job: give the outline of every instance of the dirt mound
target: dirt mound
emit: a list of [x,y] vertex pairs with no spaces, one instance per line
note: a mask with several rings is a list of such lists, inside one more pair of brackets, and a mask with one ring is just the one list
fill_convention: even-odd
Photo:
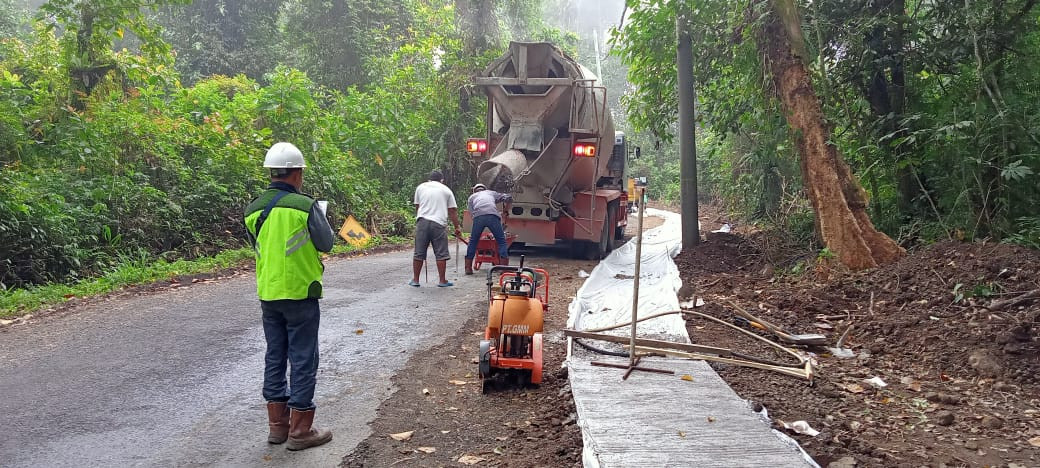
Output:
[[[695,293],[708,302],[700,311],[729,320],[734,312],[729,301],[796,333],[822,333],[830,336],[832,345],[847,329],[844,345],[856,354],[852,359],[837,359],[825,348],[809,348],[819,362],[819,376],[813,388],[798,380],[753,369],[717,366],[720,373],[740,394],[764,405],[773,417],[785,421],[805,420],[822,434],[815,437],[793,434],[822,465],[849,456],[864,466],[925,465],[977,466],[1040,465],[1040,423],[1040,353],[1037,334],[1040,298],[1030,296],[1040,289],[1040,252],[1014,246],[995,244],[941,243],[914,252],[895,264],[858,274],[845,272],[826,259],[815,262],[805,274],[775,277],[750,245],[737,236],[712,234],[705,244],[676,258],[685,284],[693,284]],[[691,320],[688,327],[693,338],[702,343],[767,354],[769,350],[729,329],[699,320]],[[878,376],[887,386],[876,387],[864,381]]]

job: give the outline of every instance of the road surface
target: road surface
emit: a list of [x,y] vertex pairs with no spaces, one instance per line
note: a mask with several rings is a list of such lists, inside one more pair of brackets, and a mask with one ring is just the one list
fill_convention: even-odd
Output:
[[266,414],[261,394],[264,342],[252,273],[131,297],[108,299],[62,314],[0,329],[0,412],[3,416],[4,437],[0,438],[0,467],[119,466],[334,466],[370,433],[368,423],[376,417],[375,408],[394,391],[389,380],[412,355],[444,340],[475,314],[486,310],[483,277],[456,275],[453,260],[449,262],[449,278],[456,282],[455,288],[437,288],[432,265],[429,282],[418,288],[409,287],[410,252],[396,252],[327,261],[320,338],[321,357],[316,398],[316,424],[333,430],[334,440],[325,446],[294,453],[266,442]]

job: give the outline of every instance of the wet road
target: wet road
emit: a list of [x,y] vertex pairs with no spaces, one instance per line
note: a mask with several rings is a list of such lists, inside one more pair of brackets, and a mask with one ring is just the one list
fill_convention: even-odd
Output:
[[316,397],[318,426],[333,430],[334,440],[322,447],[294,453],[266,443],[266,414],[260,394],[264,345],[253,276],[249,274],[133,297],[108,299],[59,316],[47,317],[0,330],[0,406],[4,436],[0,440],[0,467],[125,466],[334,466],[370,433],[367,423],[376,417],[375,408],[394,391],[389,381],[413,353],[437,344],[486,307],[483,279],[479,275],[467,277],[454,272],[454,259],[449,261],[448,275],[457,287],[438,289],[432,265],[430,282],[417,289],[408,286],[410,254],[401,251],[362,257],[327,261],[320,338],[321,359]]

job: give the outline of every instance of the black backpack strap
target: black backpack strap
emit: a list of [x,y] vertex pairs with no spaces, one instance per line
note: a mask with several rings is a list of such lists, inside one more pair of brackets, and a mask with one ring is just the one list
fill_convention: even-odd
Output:
[[279,190],[277,194],[270,200],[258,218],[255,224],[255,239],[259,239],[260,230],[268,217],[271,211],[276,205],[279,200],[291,192]]

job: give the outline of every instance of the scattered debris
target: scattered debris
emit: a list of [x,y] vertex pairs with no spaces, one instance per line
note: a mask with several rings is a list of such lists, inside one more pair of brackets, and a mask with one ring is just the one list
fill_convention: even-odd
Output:
[[882,388],[887,387],[887,383],[886,383],[879,377],[875,376],[869,379],[866,379],[863,381],[877,388]]
[[486,458],[480,456],[470,455],[467,454],[460,457],[457,462],[467,465],[474,465],[478,463],[483,462],[487,460]]
[[389,434],[389,437],[395,440],[400,441],[406,441],[411,438],[415,431],[409,431],[392,434]]
[[808,436],[814,437],[821,433],[811,427],[808,422],[801,420],[790,423],[780,420],[776,422],[785,428],[793,431],[799,434],[810,435]]

